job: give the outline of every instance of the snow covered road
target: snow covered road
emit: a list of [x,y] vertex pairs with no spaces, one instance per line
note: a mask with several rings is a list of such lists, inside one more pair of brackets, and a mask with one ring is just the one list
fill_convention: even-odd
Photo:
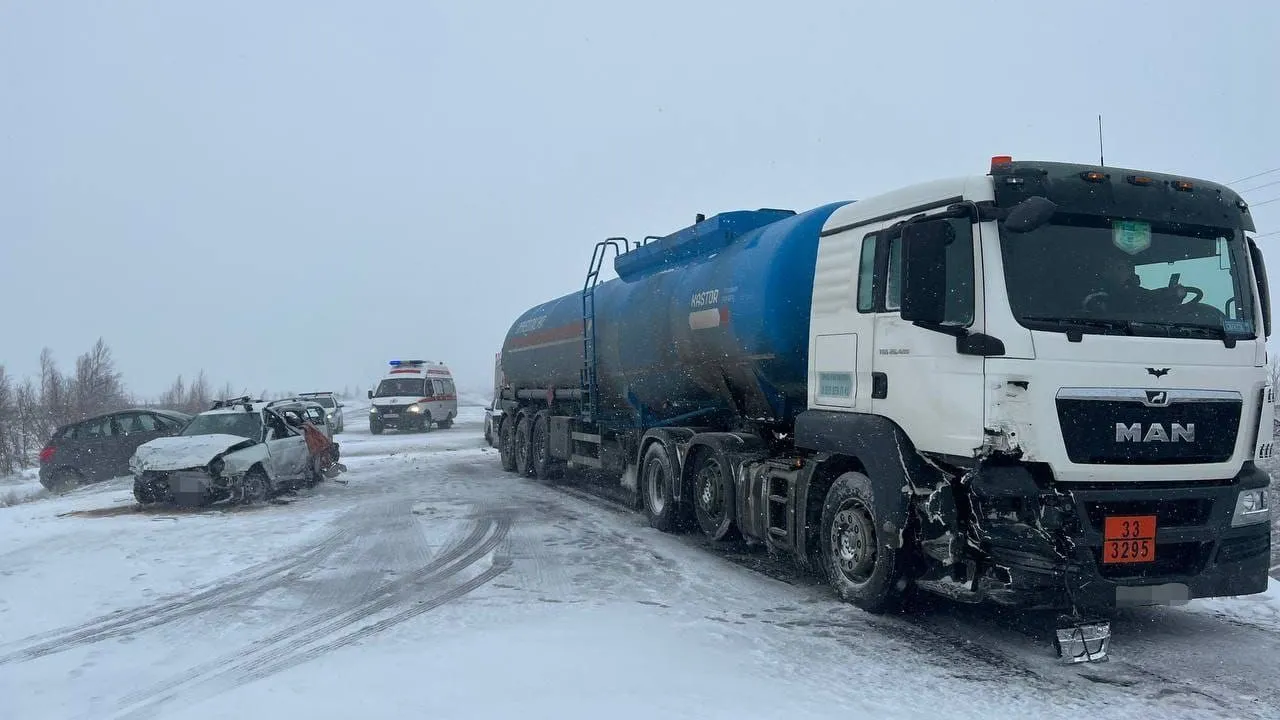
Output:
[[604,500],[504,474],[482,436],[482,411],[468,407],[453,430],[371,437],[354,402],[341,443],[349,473],[281,505],[221,511],[133,510],[128,480],[0,509],[0,718],[499,718],[934,718],[1055,717],[1082,711],[1094,718],[1273,718],[1280,715],[1280,587],[1261,596],[1126,613],[1115,625],[1111,663],[1064,667],[1054,659],[1042,616],[1004,614],[940,603],[913,618],[875,617],[835,601],[825,587],[755,554],[705,548],[699,538],[661,534]]

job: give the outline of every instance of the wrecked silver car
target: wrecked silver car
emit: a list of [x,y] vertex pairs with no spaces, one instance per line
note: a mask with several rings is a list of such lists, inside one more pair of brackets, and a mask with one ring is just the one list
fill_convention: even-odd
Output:
[[134,477],[134,496],[140,504],[170,502],[181,505],[205,505],[220,502],[252,503],[265,501],[283,490],[316,485],[324,476],[316,472],[301,427],[301,419],[309,403],[287,400],[269,402],[244,398],[215,402],[214,408],[194,417],[177,436],[156,439],[139,446],[129,463]]

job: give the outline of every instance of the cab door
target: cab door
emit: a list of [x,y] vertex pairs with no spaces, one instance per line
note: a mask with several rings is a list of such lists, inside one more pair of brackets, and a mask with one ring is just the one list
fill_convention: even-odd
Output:
[[980,231],[974,217],[941,210],[914,223],[934,218],[948,227],[945,254],[946,279],[944,320],[935,328],[922,327],[901,318],[903,284],[903,224],[892,225],[878,233],[875,282],[871,412],[897,422],[919,450],[970,458],[983,441],[984,357],[972,349],[973,343],[959,343],[957,338],[985,330],[982,296]]

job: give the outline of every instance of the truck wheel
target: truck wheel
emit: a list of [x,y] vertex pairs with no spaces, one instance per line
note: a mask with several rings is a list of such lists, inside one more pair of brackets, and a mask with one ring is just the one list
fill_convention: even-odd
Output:
[[644,500],[647,519],[651,526],[663,532],[670,532],[675,528],[676,514],[675,503],[672,494],[672,481],[674,474],[666,448],[660,442],[653,442],[646,450],[641,468],[640,490]]
[[549,448],[548,428],[549,420],[545,412],[540,412],[534,417],[530,451],[531,457],[532,473],[539,481],[546,481],[551,477],[553,468]]
[[820,544],[823,567],[829,581],[841,599],[871,613],[882,613],[896,609],[905,595],[902,550],[891,548],[886,545],[876,518],[873,485],[866,475],[856,472],[846,472],[839,476],[828,491],[822,510]]
[[498,430],[498,448],[503,470],[509,472],[514,471],[516,467],[514,444],[514,419],[508,414],[501,419]]
[[382,434],[384,429],[382,423],[375,420],[371,419],[369,425],[370,430],[371,434],[378,435]]
[[692,497],[696,519],[704,534],[716,541],[726,540],[735,529],[735,490],[731,474],[720,453],[709,447],[704,447],[699,450],[693,476]]
[[518,422],[515,433],[514,451],[516,471],[519,476],[526,477],[532,474],[531,449],[532,419],[526,414]]

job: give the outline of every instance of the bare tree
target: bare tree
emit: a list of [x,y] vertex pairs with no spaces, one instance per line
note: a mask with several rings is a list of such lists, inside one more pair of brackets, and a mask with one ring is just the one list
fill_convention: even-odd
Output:
[[19,418],[19,435],[20,441],[17,450],[20,466],[28,467],[36,447],[41,447],[52,431],[47,431],[42,420],[44,413],[40,405],[39,392],[31,378],[27,378],[16,390],[15,403]]
[[209,385],[204,371],[200,370],[196,378],[191,384],[187,391],[186,400],[185,404],[188,412],[199,412],[207,408],[210,404],[209,392]]
[[79,357],[76,364],[75,389],[75,409],[78,416],[85,417],[121,408],[125,403],[125,397],[120,375],[115,369],[110,349],[100,337],[92,349]]
[[17,451],[21,426],[13,400],[13,391],[11,382],[4,367],[0,365],[0,475],[6,475],[12,473],[18,465]]

